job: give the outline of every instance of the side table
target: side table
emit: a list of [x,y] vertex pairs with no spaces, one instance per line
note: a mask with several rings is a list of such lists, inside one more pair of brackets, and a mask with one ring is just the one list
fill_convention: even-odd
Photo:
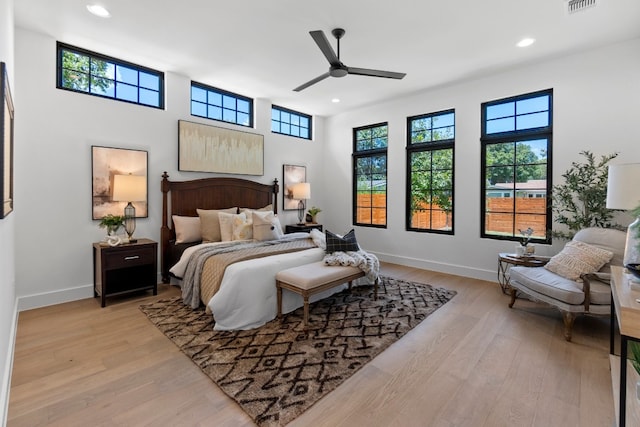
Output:
[[500,285],[502,291],[505,295],[509,295],[510,288],[509,283],[509,269],[513,266],[536,267],[544,266],[549,261],[550,257],[538,256],[518,256],[512,253],[499,253],[498,260],[498,282]]
[[293,224],[285,226],[285,232],[286,234],[298,232],[309,232],[313,229],[318,229],[319,231],[323,231],[323,227],[322,224],[312,223],[307,223],[303,224]]

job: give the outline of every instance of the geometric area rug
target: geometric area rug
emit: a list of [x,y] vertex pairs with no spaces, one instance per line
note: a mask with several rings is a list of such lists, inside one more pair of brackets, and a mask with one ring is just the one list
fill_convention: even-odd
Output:
[[276,319],[258,328],[244,331],[213,331],[213,317],[202,308],[194,310],[183,304],[180,297],[162,299],[139,307],[154,325],[160,330],[260,426],[283,426],[290,422],[345,380],[453,297],[457,292],[422,284],[380,276],[378,300],[373,300],[373,286],[356,286],[310,305],[310,323],[308,331],[303,330],[302,307],[283,316],[282,322]]

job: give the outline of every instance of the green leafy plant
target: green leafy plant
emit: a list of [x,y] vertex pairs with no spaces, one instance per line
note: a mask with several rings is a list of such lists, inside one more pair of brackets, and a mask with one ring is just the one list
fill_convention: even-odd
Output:
[[118,228],[124,224],[125,217],[111,214],[108,214],[102,218],[99,224],[99,228],[106,228],[109,234],[113,232],[117,231]]
[[629,341],[628,343],[628,347],[630,351],[631,355],[631,358],[630,358],[632,365],[638,374],[640,375],[640,343],[633,341]]
[[584,228],[593,227],[620,228],[620,226],[612,222],[614,211],[606,208],[606,201],[608,170],[608,162],[617,157],[618,153],[601,156],[598,161],[590,151],[582,151],[578,153],[585,157],[585,163],[572,162],[572,166],[561,176],[566,180],[564,184],[553,186],[552,199],[552,208],[555,223],[565,226],[567,230],[553,230],[552,236],[563,239],[570,240],[576,232]]
[[322,211],[320,208],[313,206],[308,210],[308,212],[311,216],[315,216]]

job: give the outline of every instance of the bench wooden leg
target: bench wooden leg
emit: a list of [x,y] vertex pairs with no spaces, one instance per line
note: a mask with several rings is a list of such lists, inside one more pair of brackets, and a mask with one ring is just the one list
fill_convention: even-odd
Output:
[[278,284],[277,287],[277,315],[278,319],[281,319],[282,317],[282,289]]
[[304,296],[304,309],[303,313],[304,327],[307,328],[309,323],[309,298],[308,296]]
[[374,300],[377,300],[378,294],[378,286],[379,278],[376,278],[374,282]]

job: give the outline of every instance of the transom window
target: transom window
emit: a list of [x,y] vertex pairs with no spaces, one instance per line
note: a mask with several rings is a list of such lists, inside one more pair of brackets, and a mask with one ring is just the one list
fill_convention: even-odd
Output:
[[386,227],[387,221],[387,164],[388,126],[387,122],[353,129],[353,219],[354,224],[363,226]]
[[453,184],[455,129],[455,114],[454,109],[440,112],[411,117],[407,118],[407,126],[408,132],[407,139],[407,213],[406,224],[407,230],[436,232],[440,233],[453,234],[453,225],[454,189]]
[[192,81],[191,86],[191,115],[235,124],[248,127],[253,127],[253,100],[247,97]]
[[482,237],[515,240],[523,236],[520,230],[533,229],[532,240],[549,244],[551,239],[547,231],[551,229],[551,206],[547,199],[552,187],[551,178],[552,108],[553,91],[549,90],[542,91],[489,102],[482,104],[482,177],[481,181],[482,201]]
[[274,105],[272,105],[271,124],[271,128],[272,132],[306,139],[311,139],[311,130],[312,120],[311,116],[306,114]]
[[71,46],[57,42],[57,88],[79,92],[157,108],[164,108],[164,73],[93,52]]

